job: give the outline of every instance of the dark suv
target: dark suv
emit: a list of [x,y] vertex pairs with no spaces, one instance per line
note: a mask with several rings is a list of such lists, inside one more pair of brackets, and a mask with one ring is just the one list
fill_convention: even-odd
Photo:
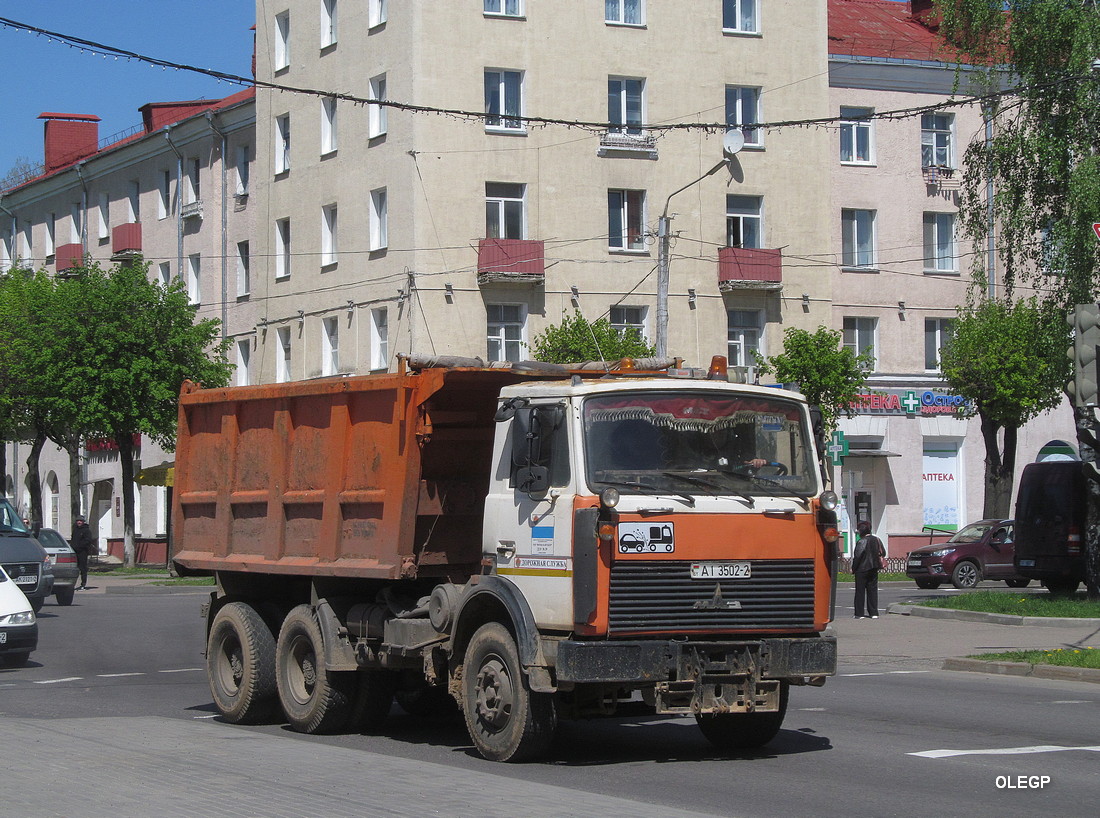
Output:
[[1086,559],[1084,538],[1087,522],[1087,486],[1081,462],[1075,461],[1049,461],[1028,464],[1022,472],[1016,504],[1016,514],[1019,521],[1019,546],[1016,550],[1016,568],[1021,574],[1038,580],[1053,593],[1073,593],[1086,578]]
[[969,524],[945,542],[921,547],[910,552],[906,561],[906,573],[920,588],[933,589],[949,580],[957,589],[973,589],[982,579],[1003,580],[1009,587],[1020,588],[1028,586],[1029,580],[1016,573],[1014,563],[1013,520],[989,519]]
[[36,614],[41,609],[46,598],[51,595],[54,578],[49,569],[48,555],[43,547],[31,535],[7,499],[0,497],[0,563],[12,581],[24,592]]

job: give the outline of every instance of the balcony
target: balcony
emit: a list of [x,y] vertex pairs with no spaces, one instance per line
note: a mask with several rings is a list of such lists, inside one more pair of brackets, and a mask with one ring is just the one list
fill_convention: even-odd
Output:
[[719,290],[724,293],[743,290],[777,291],[782,289],[782,255],[780,249],[770,249],[725,247],[719,250],[718,265]]
[[139,254],[142,249],[141,226],[139,222],[120,224],[112,231],[112,260],[121,260]]
[[930,165],[922,167],[922,175],[926,185],[942,190],[958,190],[961,186],[961,172],[953,168],[940,165]]
[[601,135],[599,147],[597,151],[598,156],[613,156],[643,158],[654,160],[658,158],[657,145],[655,136],[639,132],[635,134],[619,131],[608,131]]
[[200,198],[199,199],[183,204],[181,210],[181,216],[183,219],[196,218],[200,220],[203,218],[203,202]]
[[63,277],[66,272],[83,266],[83,246],[79,243],[71,243],[57,247],[55,255],[55,273],[59,276]]
[[480,240],[478,252],[478,273],[477,278],[479,286],[498,284],[542,284],[545,279],[544,241],[532,240],[486,238]]

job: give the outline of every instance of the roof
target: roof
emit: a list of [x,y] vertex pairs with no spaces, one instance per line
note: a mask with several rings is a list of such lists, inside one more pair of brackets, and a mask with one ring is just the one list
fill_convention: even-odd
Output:
[[957,60],[956,51],[937,33],[935,24],[922,13],[914,13],[912,3],[892,0],[828,0],[828,52],[832,55],[855,56],[907,60],[953,62]]

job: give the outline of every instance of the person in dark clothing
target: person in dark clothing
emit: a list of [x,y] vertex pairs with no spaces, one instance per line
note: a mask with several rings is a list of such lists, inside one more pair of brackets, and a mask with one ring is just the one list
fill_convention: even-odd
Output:
[[855,579],[855,588],[854,615],[856,619],[868,617],[878,619],[878,574],[884,564],[886,552],[881,540],[871,533],[871,524],[867,521],[860,521],[856,527],[860,538],[857,542],[853,554],[851,566]]
[[95,544],[95,539],[90,529],[87,525],[83,517],[77,517],[70,543],[76,555],[80,577],[80,583],[77,590],[87,590],[87,577],[89,556]]

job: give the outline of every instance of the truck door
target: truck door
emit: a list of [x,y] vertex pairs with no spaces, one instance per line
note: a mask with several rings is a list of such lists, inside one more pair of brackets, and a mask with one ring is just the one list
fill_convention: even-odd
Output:
[[569,629],[572,625],[572,500],[569,438],[564,404],[557,402],[517,406],[510,418],[498,423],[494,449],[494,470],[485,504],[485,521],[483,535],[483,556],[492,562],[498,575],[508,578],[522,591],[540,627]]

